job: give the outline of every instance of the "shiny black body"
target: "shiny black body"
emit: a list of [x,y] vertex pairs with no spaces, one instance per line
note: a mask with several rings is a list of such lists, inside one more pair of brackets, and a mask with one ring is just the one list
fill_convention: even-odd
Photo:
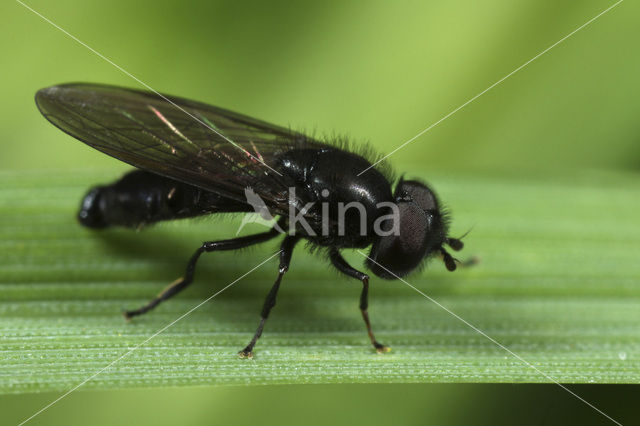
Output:
[[207,214],[226,212],[240,212],[251,211],[251,207],[243,203],[224,197],[212,192],[143,170],[135,170],[128,173],[116,182],[110,185],[93,187],[84,198],[77,219],[85,226],[98,229],[113,226],[140,228],[160,221],[194,217]]
[[[393,201],[391,185],[382,173],[374,169],[358,177],[358,173],[372,164],[360,156],[337,148],[291,150],[275,160],[275,169],[290,179],[301,204],[314,203],[310,212],[310,217],[321,217],[322,202],[327,204],[329,215],[329,233],[324,236],[321,220],[308,220],[313,233],[307,232],[306,228],[297,226],[296,234],[320,246],[346,248],[365,248],[373,243],[373,225],[376,218],[388,211],[375,207],[381,203]],[[108,226],[120,226],[138,228],[160,221],[192,217],[216,213],[253,212],[251,205],[191,185],[142,170],[134,170],[113,184],[92,188],[83,200],[78,217],[83,225],[94,228],[104,228]],[[362,235],[359,212],[353,209],[347,210],[345,216],[344,235],[338,231],[338,204],[358,202],[366,209],[366,232]]]
[[[193,282],[196,263],[204,252],[240,249],[282,236],[278,276],[266,298],[254,339],[239,353],[243,357],[250,357],[276,299],[282,277],[288,271],[294,247],[299,241],[306,240],[326,254],[332,265],[341,272],[362,282],[360,308],[372,344],[379,353],[390,349],[377,342],[372,332],[367,309],[369,276],[348,264],[340,253],[341,249],[371,247],[365,265],[378,276],[385,279],[397,279],[417,269],[430,257],[440,256],[449,270],[456,270],[456,262],[443,245],[460,251],[463,242],[447,236],[448,221],[434,192],[422,182],[400,179],[392,189],[393,176],[366,155],[353,152],[346,145],[324,142],[297,132],[216,107],[180,98],[123,88],[79,83],[41,89],[36,95],[36,104],[45,117],[62,130],[92,147],[138,168],[112,184],[93,187],[82,200],[78,218],[82,225],[96,229],[118,226],[140,228],[156,222],[219,213],[240,213],[258,210],[250,198],[251,193],[277,221],[271,229],[261,233],[220,241],[206,241],[198,248],[189,261],[184,275],[143,307],[123,313],[127,319],[143,314],[184,289]],[[359,208],[343,210],[347,204],[356,204]]]
[[[364,248],[372,244],[374,235],[373,225],[375,220],[388,211],[377,207],[380,203],[393,201],[391,184],[382,173],[374,169],[358,176],[361,171],[369,167],[371,163],[359,155],[336,148],[293,150],[284,154],[278,161],[280,171],[294,179],[297,194],[306,202],[315,202],[310,212],[313,217],[322,217],[321,204],[326,203],[328,213],[329,231],[327,235],[323,235],[321,221],[310,221],[313,232],[312,236],[303,228],[296,229],[298,234],[319,245],[343,248]],[[340,202],[345,204],[355,202],[362,206],[366,213],[366,232],[362,232],[360,225],[360,212],[348,209],[345,213],[344,235],[340,235],[338,224]],[[328,196],[323,196],[323,189]]]

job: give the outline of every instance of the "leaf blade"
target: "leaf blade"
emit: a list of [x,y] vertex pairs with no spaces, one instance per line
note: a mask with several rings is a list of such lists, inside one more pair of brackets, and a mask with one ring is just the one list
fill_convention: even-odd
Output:
[[[580,383],[640,383],[640,267],[636,263],[640,233],[634,213],[640,205],[635,195],[640,185],[634,175],[607,175],[594,184],[477,178],[468,179],[440,176],[432,182],[454,211],[454,228],[461,233],[475,222],[464,253],[480,255],[481,265],[449,275],[439,263],[407,280],[558,381]],[[118,312],[141,304],[182,273],[187,258],[202,240],[228,237],[230,225],[207,219],[162,225],[139,233],[117,230],[95,234],[75,224],[74,211],[87,183],[107,178],[96,173],[68,171],[57,175],[14,173],[1,174],[0,215],[5,219],[0,227],[0,322],[2,329],[0,393],[14,393],[70,389],[275,252],[276,243],[248,252],[211,254],[199,264],[197,282],[177,298],[127,325]],[[357,308],[359,285],[328,271],[326,263],[301,251],[296,252],[291,272],[285,277],[278,303],[252,361],[237,359],[236,352],[252,337],[262,300],[275,276],[276,265],[272,261],[87,383],[86,388],[221,384],[385,382],[544,382],[548,380],[404,285],[373,280],[370,311],[378,339],[393,346],[393,352],[382,357],[371,352]],[[352,254],[353,265],[361,265],[360,255]]]

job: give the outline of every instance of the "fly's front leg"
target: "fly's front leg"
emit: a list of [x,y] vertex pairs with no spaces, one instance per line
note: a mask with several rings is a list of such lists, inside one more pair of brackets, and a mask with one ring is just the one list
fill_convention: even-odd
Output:
[[287,236],[283,241],[280,254],[280,262],[278,275],[274,284],[267,295],[262,309],[260,321],[256,331],[251,341],[243,350],[238,353],[241,358],[253,358],[253,349],[256,343],[262,334],[265,323],[269,315],[271,310],[276,305],[276,298],[283,275],[288,271],[294,246],[298,242],[300,238],[296,236]]
[[137,309],[123,312],[124,317],[128,320],[135,316],[141,315],[149,311],[154,308],[162,302],[170,298],[186,288],[193,282],[196,264],[201,255],[206,252],[230,250],[238,249],[264,242],[277,236],[280,233],[274,228],[269,231],[261,233],[233,239],[217,241],[204,242],[194,253],[188,263],[186,268],[185,275],[172,283],[167,287],[155,298],[150,301],[145,305]]
[[330,259],[333,265],[341,272],[353,278],[355,278],[361,281],[363,285],[363,287],[360,298],[360,308],[364,321],[366,325],[368,334],[372,344],[378,353],[390,352],[391,348],[378,342],[375,337],[371,327],[368,312],[368,302],[369,276],[366,274],[357,270],[349,265],[336,248],[330,251]]

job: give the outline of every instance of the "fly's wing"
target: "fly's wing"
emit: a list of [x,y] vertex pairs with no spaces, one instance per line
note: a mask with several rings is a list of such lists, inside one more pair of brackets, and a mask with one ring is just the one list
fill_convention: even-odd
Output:
[[244,188],[251,187],[275,214],[288,214],[288,190],[293,184],[290,178],[279,174],[277,160],[281,154],[295,148],[323,148],[327,146],[302,134],[223,109],[193,101],[141,91],[110,86],[78,83],[49,87],[36,92],[37,107],[49,121],[65,132],[100,151],[132,165],[246,203]]

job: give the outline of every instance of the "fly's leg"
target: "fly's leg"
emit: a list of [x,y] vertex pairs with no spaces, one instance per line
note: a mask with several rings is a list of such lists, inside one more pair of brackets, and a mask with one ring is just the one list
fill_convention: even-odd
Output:
[[362,279],[363,287],[360,298],[360,308],[364,321],[366,325],[368,334],[372,344],[378,353],[383,353],[392,351],[390,347],[377,342],[373,333],[370,322],[368,312],[368,300],[369,278],[365,274],[362,275],[365,275]]
[[204,242],[195,252],[192,256],[187,265],[185,275],[175,281],[163,290],[160,294],[145,305],[137,309],[123,312],[124,317],[128,320],[133,317],[141,315],[149,311],[154,308],[162,302],[170,298],[186,288],[193,282],[196,264],[201,255],[206,252],[230,250],[239,249],[267,241],[277,236],[279,233],[275,228],[262,233],[226,240]]
[[337,249],[332,249],[330,253],[330,259],[333,265],[341,272],[362,282],[363,286],[360,298],[360,308],[364,321],[366,325],[368,334],[372,344],[378,353],[390,352],[391,348],[378,342],[375,337],[371,327],[368,312],[368,299],[369,277],[366,273],[361,272],[350,266],[342,256]]
[[280,254],[280,262],[278,275],[274,284],[267,295],[262,309],[260,321],[254,336],[246,347],[238,353],[241,358],[253,358],[253,349],[259,338],[261,337],[266,320],[269,316],[271,309],[276,305],[276,298],[283,275],[288,271],[294,247],[300,238],[296,236],[287,236],[283,241]]

